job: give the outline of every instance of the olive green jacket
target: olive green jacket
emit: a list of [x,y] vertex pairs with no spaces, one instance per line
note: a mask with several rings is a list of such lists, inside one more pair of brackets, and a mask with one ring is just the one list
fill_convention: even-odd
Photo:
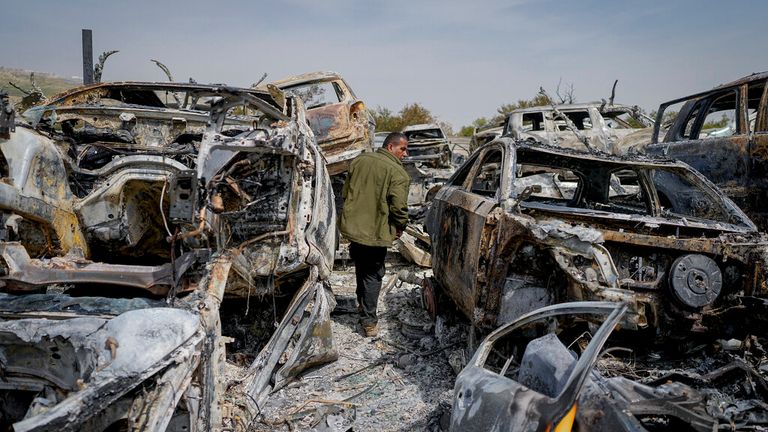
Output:
[[410,182],[410,178],[399,160],[385,149],[379,149],[372,153],[363,153],[352,161],[342,193],[344,204],[339,223],[342,235],[351,241],[365,245],[389,247],[395,238],[397,230],[403,230],[408,222],[408,211],[407,202]]

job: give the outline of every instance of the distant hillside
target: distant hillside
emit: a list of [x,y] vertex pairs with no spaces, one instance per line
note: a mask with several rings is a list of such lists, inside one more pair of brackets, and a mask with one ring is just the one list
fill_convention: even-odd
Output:
[[[0,66],[0,89],[4,89],[14,99],[23,95],[21,92],[8,83],[11,82],[26,90],[31,89],[30,72],[25,70],[8,68]],[[46,96],[49,97],[82,84],[81,81],[65,78],[49,73],[34,71],[35,79],[37,84],[43,91]]]

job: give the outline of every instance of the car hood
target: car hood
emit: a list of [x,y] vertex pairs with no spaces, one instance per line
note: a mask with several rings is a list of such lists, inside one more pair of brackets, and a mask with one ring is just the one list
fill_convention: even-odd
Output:
[[59,403],[38,412],[15,425],[16,430],[24,430],[49,421],[59,413],[69,410],[67,406],[80,404],[84,400],[96,400],[100,398],[118,396],[125,393],[166,366],[184,344],[195,338],[198,329],[199,317],[194,313],[186,310],[162,307],[127,311],[116,316],[78,316],[68,319],[51,319],[53,312],[41,312],[47,316],[43,318],[28,317],[38,312],[31,311],[19,312],[21,318],[0,322],[0,357],[6,386],[22,390],[37,390],[43,386],[50,386],[67,395]]

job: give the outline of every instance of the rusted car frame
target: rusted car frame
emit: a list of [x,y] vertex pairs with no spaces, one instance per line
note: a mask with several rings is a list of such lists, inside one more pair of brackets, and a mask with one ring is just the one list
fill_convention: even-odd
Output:
[[161,83],[106,83],[79,89],[25,114],[35,125],[18,125],[8,139],[0,138],[3,181],[0,185],[0,209],[3,225],[0,241],[0,363],[4,378],[0,391],[4,402],[1,423],[18,431],[53,430],[213,430],[221,427],[223,418],[225,346],[220,308],[228,304],[251,304],[254,309],[267,308],[279,325],[261,347],[244,380],[247,414],[253,416],[269,390],[283,385],[301,369],[336,358],[330,331],[330,313],[334,300],[325,287],[336,242],[335,213],[329,175],[298,98],[260,91],[209,85]]
[[317,140],[327,160],[329,173],[333,175],[347,171],[350,161],[363,152],[372,150],[375,127],[375,122],[362,100],[358,99],[352,89],[337,72],[313,72],[300,75],[288,77],[269,83],[289,94],[294,94],[302,99],[307,109],[306,116]]
[[630,306],[625,325],[631,328],[701,329],[701,319],[711,309],[737,305],[739,296],[765,296],[765,239],[742,211],[702,176],[683,163],[663,160],[595,155],[499,138],[476,152],[435,195],[424,225],[432,241],[432,263],[437,293],[427,289],[427,298],[445,292],[473,324],[489,330],[538,307],[570,300],[608,300],[625,302]]
[[768,212],[764,204],[768,198],[768,159],[766,151],[768,144],[768,71],[750,75],[707,91],[669,101],[660,105],[651,144],[646,147],[646,152],[685,161],[713,181],[751,217],[763,231],[768,228]]
[[514,110],[507,116],[502,135],[516,139],[579,150],[595,149],[612,154],[624,154],[641,144],[645,144],[649,141],[654,120],[645,115],[635,106],[591,102],[576,104],[565,104],[524,108]]

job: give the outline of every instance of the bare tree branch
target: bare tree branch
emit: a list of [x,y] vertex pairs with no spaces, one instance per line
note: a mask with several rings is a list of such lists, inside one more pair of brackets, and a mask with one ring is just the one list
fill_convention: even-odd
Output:
[[[557,108],[555,103],[551,102],[551,107],[555,116],[561,119],[565,122],[567,128],[576,135],[576,136],[585,146],[591,152],[597,152],[597,149],[589,143],[588,137],[584,136],[578,129],[572,121],[562,112]],[[550,101],[552,100],[542,86],[540,88],[539,94],[549,99]]]
[[567,84],[563,94],[562,95],[560,90],[562,82],[562,78],[560,78],[557,85],[556,90],[556,94],[559,100],[559,104],[573,104],[575,101],[574,92],[574,88],[573,83]]

